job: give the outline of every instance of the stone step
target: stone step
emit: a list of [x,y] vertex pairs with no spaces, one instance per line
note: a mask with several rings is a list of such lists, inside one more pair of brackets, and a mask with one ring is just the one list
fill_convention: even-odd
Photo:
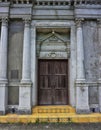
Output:
[[40,122],[45,123],[96,123],[100,122],[101,124],[101,115],[100,113],[92,114],[79,114],[81,115],[74,113],[51,113],[45,114],[47,113],[40,114],[42,113],[39,113],[30,115],[25,115],[9,114],[4,116],[0,116],[0,123],[42,123]]
[[75,113],[75,109],[73,107],[66,105],[64,106],[37,106],[32,109],[32,113]]
[[37,106],[32,109],[32,114],[30,115],[21,115],[13,114],[9,114],[2,116],[0,116],[0,123],[42,123],[40,122],[47,123],[99,123],[97,122],[101,123],[101,115],[100,113],[86,114],[76,114],[75,109],[73,107],[69,106]]

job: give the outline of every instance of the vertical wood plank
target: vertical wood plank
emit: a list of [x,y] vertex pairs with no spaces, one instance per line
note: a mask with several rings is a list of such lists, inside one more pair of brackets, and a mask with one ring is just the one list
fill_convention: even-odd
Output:
[[38,100],[39,104],[40,105],[64,105],[68,104],[68,61],[66,60],[39,60],[39,88],[38,92],[39,102]]

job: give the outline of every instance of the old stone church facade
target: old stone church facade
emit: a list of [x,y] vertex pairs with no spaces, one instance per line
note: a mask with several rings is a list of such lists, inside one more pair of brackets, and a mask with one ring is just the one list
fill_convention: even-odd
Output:
[[31,113],[32,107],[40,105],[60,105],[69,105],[75,108],[77,113],[101,112],[101,1],[99,0],[0,0],[0,54],[0,114],[4,114],[11,111],[13,109],[15,113]]

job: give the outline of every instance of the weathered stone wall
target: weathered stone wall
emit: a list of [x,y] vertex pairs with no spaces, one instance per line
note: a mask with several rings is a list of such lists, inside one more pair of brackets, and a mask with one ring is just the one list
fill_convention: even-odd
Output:
[[89,85],[89,101],[90,105],[98,104],[99,100],[98,102],[98,92],[97,83],[96,85],[99,76],[98,73],[99,55],[98,57],[98,53],[99,47],[98,41],[98,37],[97,22],[95,21],[86,21],[85,23],[84,21],[83,28],[84,44],[84,55],[85,59],[84,63],[85,71],[86,79]]
[[1,38],[1,22],[0,24],[0,40]]
[[8,78],[9,82],[8,95],[9,99],[8,97],[8,103],[11,104],[18,104],[19,94],[19,84],[21,79],[22,71],[22,57],[23,41],[23,22],[16,21],[12,21],[11,23],[10,21],[9,28],[9,39],[8,54]]

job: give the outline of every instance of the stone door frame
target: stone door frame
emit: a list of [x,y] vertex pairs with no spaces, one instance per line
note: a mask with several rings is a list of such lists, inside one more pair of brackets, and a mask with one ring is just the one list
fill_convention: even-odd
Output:
[[37,87],[38,89],[37,82],[37,61],[36,44],[36,36],[37,38],[36,32],[38,28],[69,28],[70,30],[70,57],[68,61],[70,62],[68,64],[69,68],[69,80],[68,78],[69,82],[69,90],[70,104],[71,106],[75,106],[76,102],[76,94],[75,94],[76,92],[75,87],[76,71],[76,40],[75,25],[74,21],[68,21],[64,22],[56,21],[48,22],[50,21],[45,21],[39,22],[41,21],[35,21],[33,20],[31,24],[31,75],[32,85],[33,83],[32,88],[32,106],[36,106],[37,104]]

